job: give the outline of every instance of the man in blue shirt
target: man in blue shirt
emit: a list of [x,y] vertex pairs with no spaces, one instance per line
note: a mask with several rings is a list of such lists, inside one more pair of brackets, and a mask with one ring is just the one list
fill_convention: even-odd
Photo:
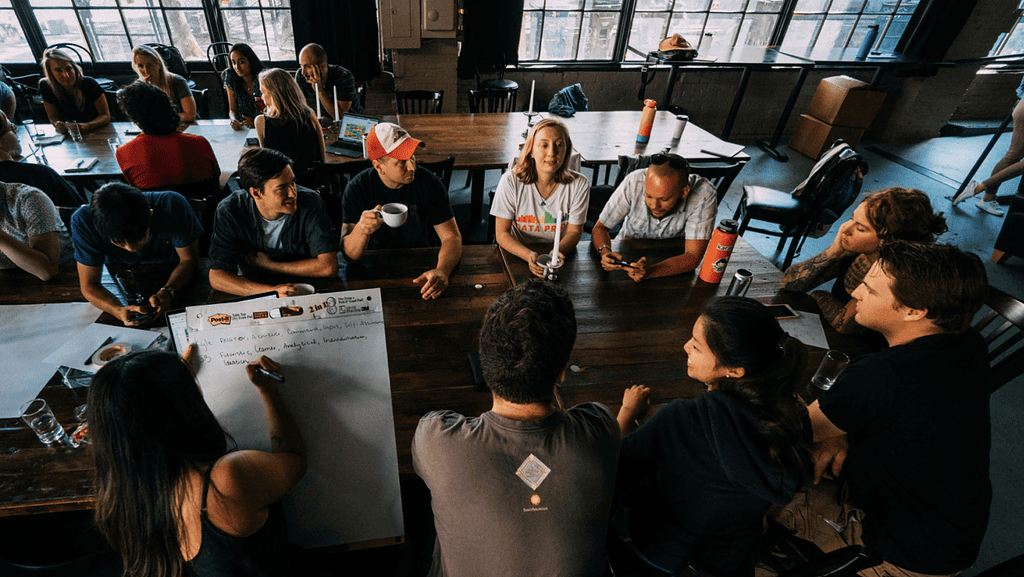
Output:
[[[204,229],[185,198],[176,192],[144,192],[122,183],[110,183],[96,190],[89,205],[80,207],[72,216],[71,231],[82,294],[95,306],[115,316],[128,326],[147,324],[167,310],[176,295],[193,277],[198,267],[197,241]],[[141,304],[122,305],[119,299],[101,285],[102,268],[104,264],[128,267],[144,264],[175,264],[172,272],[162,287]]]

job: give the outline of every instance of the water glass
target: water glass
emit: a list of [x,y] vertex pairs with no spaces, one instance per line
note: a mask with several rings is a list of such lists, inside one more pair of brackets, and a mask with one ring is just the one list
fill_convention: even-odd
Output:
[[68,131],[68,133],[72,141],[77,142],[82,142],[83,139],[81,131],[80,126],[77,122],[69,122],[66,124]]
[[48,446],[63,445],[72,446],[63,428],[54,416],[50,408],[44,399],[37,398],[25,403],[21,408],[21,417],[35,433],[42,442]]
[[845,354],[836,350],[829,350],[826,354],[814,376],[812,377],[811,384],[826,392],[832,386],[849,362],[849,357]]
[[120,138],[116,137],[106,139],[112,153],[116,156],[117,149],[121,146]]
[[21,122],[25,127],[28,135],[31,139],[35,140],[38,136],[34,120],[32,119],[26,119]]

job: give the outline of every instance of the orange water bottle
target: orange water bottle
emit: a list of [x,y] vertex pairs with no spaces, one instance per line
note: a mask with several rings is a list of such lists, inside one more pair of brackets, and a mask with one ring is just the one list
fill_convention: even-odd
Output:
[[656,101],[649,99],[645,100],[638,132],[636,140],[637,143],[646,144],[649,140],[656,113]]
[[717,284],[721,282],[729,259],[732,253],[737,237],[738,224],[736,220],[730,219],[723,219],[715,230],[710,240],[700,268],[699,278],[708,283]]

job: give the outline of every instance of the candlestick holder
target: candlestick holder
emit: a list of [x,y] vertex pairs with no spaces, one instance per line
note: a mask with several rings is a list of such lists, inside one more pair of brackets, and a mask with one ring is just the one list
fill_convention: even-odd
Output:
[[525,139],[528,135],[529,131],[534,125],[534,117],[540,116],[540,112],[530,111],[522,113],[528,117],[528,123],[526,128],[522,134],[522,137]]

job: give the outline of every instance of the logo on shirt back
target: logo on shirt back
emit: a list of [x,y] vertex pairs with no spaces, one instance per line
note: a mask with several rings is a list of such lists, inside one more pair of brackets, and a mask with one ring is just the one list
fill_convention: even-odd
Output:
[[[516,475],[528,486],[535,492],[552,470],[532,454],[530,454],[522,463],[516,471]],[[524,512],[535,511],[542,511],[547,510],[547,507],[540,508],[541,497],[537,494],[532,494],[529,501],[533,508],[524,508]]]

